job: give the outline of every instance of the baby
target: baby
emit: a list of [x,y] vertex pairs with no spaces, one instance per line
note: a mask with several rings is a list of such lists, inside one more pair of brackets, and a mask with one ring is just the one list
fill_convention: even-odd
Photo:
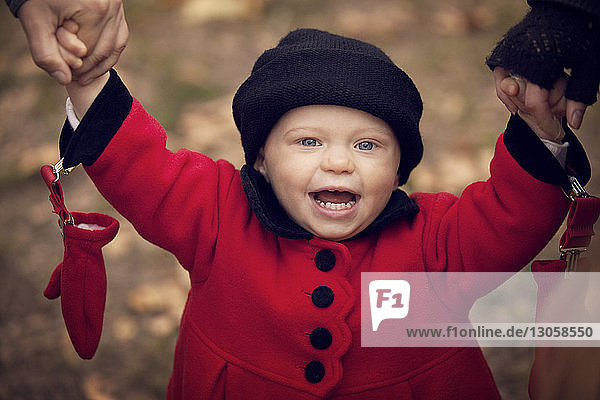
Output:
[[567,126],[543,125],[530,118],[521,100],[526,83],[508,79],[505,86],[527,121],[514,114],[497,143],[489,180],[469,185],[459,197],[446,193],[416,193],[409,196],[400,189],[422,157],[423,149],[419,129],[422,107],[420,95],[410,78],[379,48],[364,42],[313,29],[294,30],[259,57],[248,79],[241,85],[233,101],[233,116],[240,133],[246,164],[239,171],[230,163],[187,150],[167,151],[165,131],[130,94],[114,70],[87,86],[69,85],[68,118],[59,140],[65,168],[81,163],[103,196],[149,241],[173,253],[190,275],[191,287],[182,318],[167,398],[172,399],[273,399],[500,398],[480,348],[362,348],[360,342],[360,272],[493,271],[519,271],[545,246],[561,224],[569,204],[561,188],[569,185],[566,169],[585,183],[590,175],[584,150]]

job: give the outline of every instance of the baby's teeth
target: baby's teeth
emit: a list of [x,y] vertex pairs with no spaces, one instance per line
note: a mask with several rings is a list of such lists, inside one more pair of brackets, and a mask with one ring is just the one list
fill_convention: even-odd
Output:
[[352,208],[356,203],[356,201],[352,200],[346,203],[337,203],[325,202],[317,200],[320,206],[333,210],[337,210],[348,209]]

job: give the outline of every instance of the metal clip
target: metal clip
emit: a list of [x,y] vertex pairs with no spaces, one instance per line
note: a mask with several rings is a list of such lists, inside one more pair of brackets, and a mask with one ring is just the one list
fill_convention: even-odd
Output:
[[[570,273],[575,271],[580,254],[588,250],[586,247],[569,248],[563,248],[561,245],[559,248],[561,260],[566,260],[566,266],[565,273],[566,277]],[[577,179],[575,176],[568,176],[571,186],[569,193],[566,193],[569,198],[573,201],[578,198],[586,198],[590,197],[589,193],[584,188]]]
[[587,198],[591,196],[589,194],[579,182],[576,177],[572,176],[569,176],[568,178],[571,184],[571,187],[569,193],[566,193],[568,197],[572,200],[576,198]]
[[[63,208],[64,206],[64,210],[68,216],[68,218],[63,220],[59,212],[58,224],[60,232],[64,240],[64,230],[66,225],[74,225],[75,221],[72,215],[66,208],[64,205],[64,200],[62,197],[62,190],[59,181],[61,171],[64,175],[68,175],[75,167],[65,168],[63,167],[64,157],[63,157],[54,165],[52,167],[53,172],[56,177],[52,185],[54,187],[55,185],[58,186],[58,191],[60,194],[60,201]],[[55,191],[52,188],[51,191]]]
[[64,157],[63,157],[52,167],[53,171],[56,176],[56,178],[55,182],[59,180],[60,176],[60,174],[62,171],[64,175],[68,175],[75,167],[65,168],[63,168]]
[[588,249],[584,247],[580,248],[562,248],[561,246],[560,251],[561,256],[560,257],[561,260],[566,260],[566,266],[565,273],[567,274],[571,272],[574,272],[580,255]]
[[74,219],[71,213],[69,211],[68,216],[69,216],[67,220],[63,221],[60,217],[58,220],[58,224],[61,235],[64,239],[64,230],[66,225],[74,225],[75,223]]

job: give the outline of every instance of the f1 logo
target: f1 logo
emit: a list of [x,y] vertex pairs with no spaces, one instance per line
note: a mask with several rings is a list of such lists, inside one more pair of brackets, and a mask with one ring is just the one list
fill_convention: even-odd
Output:
[[382,320],[389,319],[400,319],[404,318],[408,315],[410,295],[410,284],[404,280],[374,280],[369,283],[369,294],[372,325],[372,330],[376,332]]

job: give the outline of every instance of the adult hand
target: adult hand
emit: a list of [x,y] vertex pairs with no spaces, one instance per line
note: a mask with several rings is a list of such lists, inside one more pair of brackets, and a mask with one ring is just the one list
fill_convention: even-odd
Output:
[[[19,8],[18,15],[27,37],[34,62],[41,68],[48,72],[55,80],[64,85],[75,79],[84,84],[102,75],[112,67],[118,59],[127,42],[129,33],[121,0],[28,0]],[[78,36],[87,48],[87,52],[83,54],[73,54],[78,57],[84,57],[82,65],[72,69],[68,59],[63,58],[56,34],[58,30],[67,20],[71,20],[79,26]]]
[[[522,101],[524,106],[532,116],[538,120],[543,121],[552,119],[556,113],[552,110],[556,108],[556,98],[552,94],[556,92],[556,86],[560,87],[560,91],[564,91],[564,86],[565,82],[564,78],[559,78],[555,84],[555,88],[550,90],[542,88],[536,84],[529,82],[527,84],[527,89],[522,97]],[[520,108],[515,102],[513,98],[506,93],[501,84],[507,78],[511,76],[511,72],[501,67],[496,67],[493,71],[497,96],[511,113],[516,113]],[[570,126],[575,129],[579,129],[581,125],[587,106],[582,102],[566,99],[566,109],[565,113]]]

